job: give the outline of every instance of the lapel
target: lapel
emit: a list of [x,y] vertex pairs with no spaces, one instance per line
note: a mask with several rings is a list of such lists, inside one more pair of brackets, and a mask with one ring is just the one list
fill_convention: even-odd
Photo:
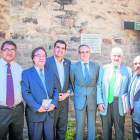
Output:
[[105,70],[104,75],[105,89],[106,97],[108,100],[108,95],[109,83],[109,79],[111,67],[111,64],[107,65],[107,66]]
[[137,74],[136,75],[136,71],[133,76],[130,84],[128,92],[129,91],[130,93],[132,86],[132,85]]
[[[67,64],[65,58],[64,59],[63,65],[64,69],[64,86],[66,82],[66,78],[67,76],[66,77],[67,73]],[[63,86],[63,88],[64,88],[64,87]]]
[[89,61],[89,72],[90,76],[88,84],[89,86],[89,82],[90,83],[92,78],[90,77],[93,77],[95,71],[94,64]]
[[[51,58],[51,62],[50,60],[51,63],[50,63],[53,69],[57,79],[58,79],[59,83],[60,83],[60,80],[57,68],[56,63],[53,55]],[[60,84],[60,85],[61,85],[62,84]]]
[[45,89],[39,76],[34,66],[31,68],[31,73],[34,78],[43,90],[45,91]]
[[48,87],[50,78],[49,74],[50,76],[49,71],[47,67],[44,67],[45,80],[46,88],[49,96],[49,85]]
[[77,69],[79,73],[79,75],[81,78],[81,79],[84,83],[86,85],[85,79],[84,78],[83,71],[81,63],[81,62],[80,60],[77,64]]
[[[134,92],[134,96],[136,96],[137,92],[138,93],[140,89],[140,82],[137,87],[136,92]],[[135,78],[136,78],[137,74],[135,71],[135,77],[134,75],[133,82]]]

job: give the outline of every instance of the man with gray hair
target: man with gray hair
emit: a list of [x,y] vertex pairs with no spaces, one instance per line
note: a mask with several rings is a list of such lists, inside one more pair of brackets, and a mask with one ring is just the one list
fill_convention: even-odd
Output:
[[130,68],[121,64],[123,57],[123,52],[121,48],[117,47],[116,47],[112,49],[111,56],[112,63],[110,64],[105,65],[100,68],[99,76],[97,84],[97,105],[98,103],[99,112],[101,115],[102,122],[103,128],[103,134],[104,140],[111,140],[112,138],[112,126],[114,122],[115,131],[115,134],[116,140],[123,140],[124,138],[124,129],[125,115],[123,107],[122,96],[123,95],[127,93],[128,93],[128,88],[131,81],[132,72]]

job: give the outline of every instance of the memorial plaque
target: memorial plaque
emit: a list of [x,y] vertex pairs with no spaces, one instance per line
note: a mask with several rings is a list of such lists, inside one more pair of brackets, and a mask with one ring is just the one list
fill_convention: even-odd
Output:
[[90,48],[90,52],[93,53],[101,53],[101,35],[99,34],[81,34],[81,44],[85,44],[89,46]]

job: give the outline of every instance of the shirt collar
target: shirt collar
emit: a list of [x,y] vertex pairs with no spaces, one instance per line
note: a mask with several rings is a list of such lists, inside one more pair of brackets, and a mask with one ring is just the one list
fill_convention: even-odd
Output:
[[[1,59],[2,64],[4,67],[8,64],[7,63],[2,57]],[[12,68],[14,62],[12,61],[10,64]]]
[[55,62],[59,64],[63,64],[64,60],[64,57],[61,62],[61,63],[55,58],[55,54],[54,56]]
[[[84,63],[81,59],[81,64],[84,65],[85,61]],[[89,64],[89,61],[85,62],[88,64]]]
[[[34,66],[38,73],[39,71],[40,73],[40,68],[39,68],[34,65]],[[44,67],[42,68],[43,70],[44,73]]]
[[[112,62],[111,64],[112,70],[114,67],[113,63]],[[117,69],[120,69],[121,65],[122,64],[120,64]]]

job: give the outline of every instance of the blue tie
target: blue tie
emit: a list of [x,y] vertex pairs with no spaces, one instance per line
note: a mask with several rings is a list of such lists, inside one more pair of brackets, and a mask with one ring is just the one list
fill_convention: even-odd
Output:
[[88,85],[89,79],[90,75],[89,77],[89,72],[87,66],[88,63],[84,63],[85,68],[84,69],[85,75],[85,79],[86,85]]
[[42,72],[43,70],[44,69],[40,69],[40,78],[42,82],[45,89],[47,95],[47,99],[49,99],[48,94],[46,87],[45,81],[45,77]]

